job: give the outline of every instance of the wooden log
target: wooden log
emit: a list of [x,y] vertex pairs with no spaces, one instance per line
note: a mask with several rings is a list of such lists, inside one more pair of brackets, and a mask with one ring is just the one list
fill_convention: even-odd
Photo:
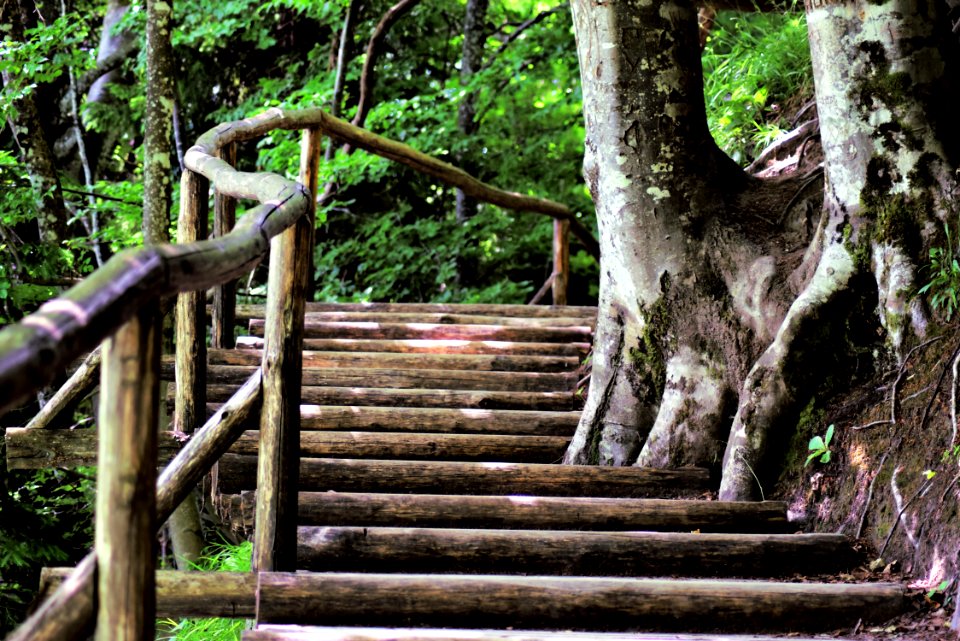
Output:
[[560,577],[507,577],[497,576],[268,573],[259,575],[257,618],[259,622],[339,625],[359,621],[369,625],[481,625],[487,627],[539,626],[558,629],[581,628],[619,630],[654,629],[665,630],[765,630],[829,629],[863,622],[880,622],[902,613],[905,603],[903,587],[888,583],[845,585],[751,581],[685,580]]
[[[188,435],[205,420],[207,364],[206,349],[206,325],[202,311],[205,307],[204,291],[181,293],[177,299],[175,320],[176,349],[175,364],[177,384],[175,390],[174,428]],[[203,176],[186,169],[181,178],[181,197],[177,236],[178,243],[189,243],[203,240],[207,235],[208,201],[208,182]],[[166,380],[171,380],[168,371]]]
[[[260,395],[260,375],[258,371],[238,392],[191,440],[157,480],[156,523],[163,523],[194,488],[200,479],[240,433],[251,414],[259,411]],[[89,636],[94,618],[94,587],[97,563],[96,553],[90,553],[82,560],[64,583],[32,613],[24,623],[7,637],[6,641],[79,641]]]
[[[515,392],[460,390],[425,390],[374,388],[329,387],[303,387],[301,393],[302,403],[309,405],[345,405],[368,406],[460,408],[564,411],[576,408],[581,404],[581,400],[571,392]],[[217,403],[229,398],[235,390],[235,385],[209,385],[207,389],[208,400]]]
[[[252,618],[255,614],[256,576],[251,572],[188,572],[169,570],[158,570],[156,574],[156,596],[157,616],[163,618],[178,618],[195,617]],[[70,575],[73,568],[43,568],[40,581],[41,591],[57,589]]]
[[832,534],[697,534],[666,532],[607,532],[356,527],[300,527],[298,534],[298,569],[315,571],[546,574],[593,576],[772,577],[802,574],[836,573],[852,568],[860,559],[845,536]]
[[260,419],[257,511],[252,564],[255,571],[296,570],[295,551],[298,483],[301,386],[305,295],[313,243],[315,203],[321,139],[318,129],[304,130],[301,148],[300,179],[311,195],[309,206],[303,217],[271,242],[271,248],[263,357],[263,410]]
[[136,641],[153,638],[155,621],[155,565],[157,436],[159,413],[160,326],[159,307],[153,304],[140,311],[105,344],[101,378],[101,396],[98,419],[100,434],[98,458],[95,541],[97,560],[97,594],[98,614],[95,641]]
[[[576,632],[567,631],[521,630],[400,628],[322,627],[265,624],[243,633],[243,641],[783,641],[784,636],[749,635],[656,633]],[[790,634],[789,641],[823,641],[823,638],[803,637]]]
[[569,236],[570,230],[569,221],[556,219],[553,222],[553,274],[555,275],[552,286],[553,305],[567,305],[567,293],[570,271],[569,248]]
[[[589,319],[595,323],[598,308],[592,306],[540,306],[532,307],[520,304],[467,304],[445,303],[387,303],[377,302],[355,303],[337,303],[307,302],[306,313],[341,312],[408,313],[479,315],[489,315],[525,318],[573,317]],[[237,308],[237,320],[248,320],[252,318],[264,318],[264,305],[241,304]]]
[[[236,290],[236,281],[228,281],[215,287],[212,308],[211,337],[211,347],[229,349],[235,346],[234,328],[235,324]],[[236,223],[236,199],[215,190],[214,198],[213,237],[221,237],[231,232]],[[237,145],[230,142],[219,149],[216,156],[231,166],[237,166]]]
[[[541,436],[434,434],[368,432],[329,432],[318,431],[300,433],[300,457],[317,457],[377,459],[480,461],[551,463],[561,460],[570,440],[567,436]],[[230,450],[233,454],[256,455],[259,440],[257,432],[250,431],[244,434]]]
[[[554,327],[523,327],[495,325],[458,325],[419,323],[334,322],[326,322],[307,319],[304,337],[310,339],[339,339],[343,338],[389,340],[451,340],[529,342],[589,342],[592,338],[592,328],[588,326]],[[252,318],[249,322],[250,333],[256,336],[263,336],[264,320]]]
[[426,527],[533,529],[562,530],[628,530],[762,533],[790,531],[785,504],[780,502],[742,503],[671,499],[647,499],[522,496],[475,496],[325,492],[302,492],[300,498],[300,521],[302,525]]
[[57,418],[74,408],[80,400],[98,384],[99,380],[101,357],[101,348],[97,347],[94,351],[90,353],[68,379],[54,395],[26,425],[26,429],[43,429],[51,427]]
[[302,430],[352,430],[456,433],[567,436],[573,433],[580,418],[580,411],[534,411],[471,409],[335,406],[301,405]]
[[[334,368],[378,367],[397,369],[430,369],[484,371],[551,372],[573,371],[579,366],[579,359],[574,356],[525,356],[469,354],[424,354],[348,352],[326,352],[304,351],[303,364],[305,368],[317,367]],[[259,365],[261,359],[260,350],[242,349],[238,350],[208,350],[208,360],[211,365]]]
[[306,316],[308,321],[321,322],[370,322],[400,324],[413,323],[462,325],[482,325],[524,327],[570,327],[595,326],[595,318],[584,316],[525,317],[451,313],[405,312],[349,311],[326,311],[324,312],[308,312]]
[[[97,465],[98,434],[96,429],[56,430],[42,430],[22,428],[6,428],[5,442],[8,469],[46,469],[56,467],[71,467]],[[161,464],[170,461],[180,449],[182,443],[169,432],[160,432],[158,439],[158,457]]]
[[[413,353],[513,355],[581,356],[586,354],[590,348],[590,342],[546,343],[530,343],[503,341],[443,340],[423,340],[419,339],[397,340],[355,339],[314,339],[306,338],[304,342],[304,349],[316,351]],[[263,347],[263,340],[258,337],[238,337],[237,347],[259,349]]]
[[[302,370],[302,385],[313,387],[361,387],[407,389],[413,388],[506,391],[574,391],[577,380],[576,373],[502,372],[459,370],[360,368],[341,367],[337,368],[306,368]],[[237,384],[247,379],[257,366],[227,365],[212,365],[207,370],[206,383],[224,385]],[[169,364],[165,364],[162,373],[165,380],[174,380],[174,368]]]
[[[303,458],[300,471],[301,488],[305,490],[352,492],[409,492],[414,493],[561,496],[572,497],[581,496],[632,497],[696,492],[708,489],[710,480],[708,471],[700,468],[658,469],[631,467],[577,466],[509,463],[490,463]],[[229,494],[254,488],[256,457],[228,454],[221,458],[219,469],[220,492]]]

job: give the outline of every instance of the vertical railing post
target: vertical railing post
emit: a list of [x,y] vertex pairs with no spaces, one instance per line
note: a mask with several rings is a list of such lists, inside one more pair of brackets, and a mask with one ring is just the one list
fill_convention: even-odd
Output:
[[569,236],[570,224],[568,220],[553,219],[553,273],[554,277],[552,287],[553,305],[567,305],[567,291],[569,276]]
[[[175,335],[176,341],[175,379],[176,383],[174,429],[189,433],[206,420],[206,350],[205,291],[181,293],[177,298]],[[207,234],[208,204],[208,179],[190,170],[185,170],[181,179],[181,195],[177,237],[177,242],[182,244],[205,239]]]
[[300,180],[310,191],[310,207],[295,225],[273,239],[271,245],[262,368],[263,372],[263,408],[261,414],[253,559],[253,571],[294,571],[296,566],[296,527],[299,472],[299,444],[302,347],[305,306],[305,294],[313,242],[318,167],[321,148],[321,136],[318,130],[304,130],[301,154]]
[[141,310],[105,343],[101,369],[101,392],[99,408],[98,486],[97,490],[95,539],[98,579],[96,641],[142,641],[154,638],[155,606],[157,436],[159,411],[160,334],[158,304],[150,304]]
[[[214,288],[212,319],[211,346],[220,349],[232,349],[235,345],[234,331],[236,307],[236,281],[232,280]],[[221,237],[232,231],[236,221],[236,199],[220,193],[214,193],[213,237]],[[219,157],[232,166],[236,166],[237,154],[236,143],[228,143],[219,149]]]

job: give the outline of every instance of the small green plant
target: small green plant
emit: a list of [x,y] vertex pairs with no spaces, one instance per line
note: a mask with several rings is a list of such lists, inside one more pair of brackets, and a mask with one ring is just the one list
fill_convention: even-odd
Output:
[[810,441],[807,448],[811,452],[808,456],[805,463],[805,467],[811,463],[815,458],[819,457],[820,463],[829,463],[832,453],[830,449],[830,445],[834,432],[835,427],[832,423],[828,427],[824,436],[815,435]]
[[930,248],[929,253],[930,261],[927,268],[931,279],[918,291],[918,295],[930,294],[929,303],[934,310],[944,312],[947,321],[951,320],[958,307],[958,292],[960,292],[960,264],[955,257],[951,234],[948,225],[944,224],[946,247],[935,246]]

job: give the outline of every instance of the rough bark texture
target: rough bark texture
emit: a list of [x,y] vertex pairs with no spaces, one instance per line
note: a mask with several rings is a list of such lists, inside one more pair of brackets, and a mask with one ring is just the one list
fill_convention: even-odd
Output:
[[870,320],[857,330],[841,319],[869,317],[875,309],[888,346],[898,355],[908,338],[923,333],[927,315],[914,293],[918,261],[945,220],[953,220],[954,162],[945,151],[955,142],[955,128],[946,127],[945,105],[956,104],[948,63],[957,58],[942,52],[948,25],[939,3],[922,0],[907,2],[807,2],[825,160],[826,192],[819,224],[784,206],[796,187],[748,178],[718,151],[706,131],[695,10],[689,2],[636,0],[613,3],[573,2],[581,69],[587,137],[584,171],[597,206],[602,256],[600,307],[590,392],[581,424],[565,458],[566,462],[672,466],[691,464],[714,466],[722,459],[721,499],[757,498],[774,474],[798,413],[817,386],[848,382],[845,355],[863,347]]
[[[479,70],[483,63],[484,43],[486,36],[484,22],[489,4],[489,0],[467,0],[463,26],[463,43],[460,73],[461,85],[468,85],[474,73]],[[476,92],[466,91],[462,97],[458,109],[458,128],[464,137],[472,136],[477,131],[476,112]],[[476,214],[477,201],[458,189],[456,193],[456,219],[462,223]],[[470,163],[459,154],[457,161],[471,172]]]

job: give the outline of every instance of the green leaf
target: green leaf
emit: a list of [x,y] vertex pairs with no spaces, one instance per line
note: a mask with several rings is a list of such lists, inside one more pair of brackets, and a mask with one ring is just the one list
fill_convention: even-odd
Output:
[[825,447],[828,447],[831,441],[834,434],[834,430],[835,428],[834,423],[828,426],[826,433],[824,441],[825,443]]
[[831,454],[832,454],[830,450],[828,450],[821,456],[820,461],[822,463],[829,463],[831,459]]
[[808,450],[813,450],[820,451],[826,449],[825,444],[821,436],[817,435],[810,439],[808,446]]

